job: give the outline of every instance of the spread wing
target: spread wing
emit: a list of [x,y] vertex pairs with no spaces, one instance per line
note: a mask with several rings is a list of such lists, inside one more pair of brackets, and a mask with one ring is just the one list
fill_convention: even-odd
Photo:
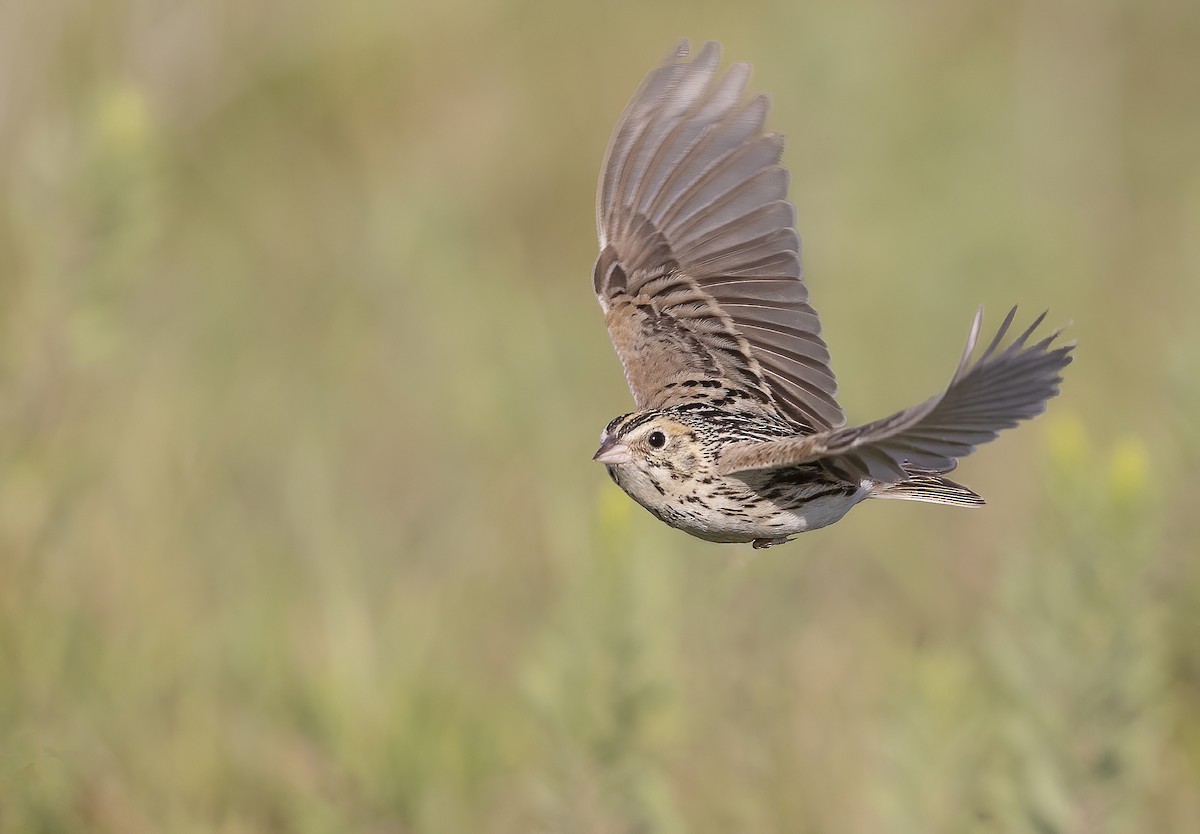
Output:
[[689,62],[687,41],[648,75],[621,116],[609,144],[598,185],[597,218],[601,252],[594,269],[594,286],[638,408],[652,408],[704,397],[766,409],[796,424],[799,431],[816,431],[844,425],[844,415],[835,398],[837,388],[817,316],[802,278],[793,206],[786,201],[788,173],[780,164],[783,137],[762,132],[769,102],[764,94],[743,99],[750,66],[738,63],[719,76],[720,48],[711,41]]
[[919,405],[866,425],[778,441],[733,443],[720,454],[719,470],[724,474],[817,462],[850,481],[865,478],[891,483],[911,477],[907,470],[924,470],[936,473],[948,472],[975,447],[995,439],[999,431],[1042,413],[1049,398],[1058,394],[1062,371],[1071,361],[1072,344],[1053,346],[1058,331],[1027,347],[1028,339],[1045,317],[1045,312],[1018,338],[1002,351],[996,352],[1014,318],[1016,307],[1010,312],[989,347],[974,364],[968,362],[976,344],[982,320],[982,307],[975,317],[964,354],[947,390]]

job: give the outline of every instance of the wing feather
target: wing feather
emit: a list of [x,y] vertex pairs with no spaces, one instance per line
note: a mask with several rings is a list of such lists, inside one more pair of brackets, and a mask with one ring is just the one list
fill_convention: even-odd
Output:
[[[827,351],[801,272],[794,208],[786,200],[789,176],[781,164],[783,137],[763,131],[769,103],[765,95],[746,96],[750,65],[738,63],[720,74],[720,47],[710,41],[689,61],[686,41],[663,64],[649,73],[620,118],[606,153],[597,193],[597,222],[601,251],[594,272],[594,285],[638,408],[667,406],[683,396],[679,381],[705,378],[747,392],[751,406],[788,420],[801,432],[829,429],[845,424]],[[696,397],[695,385],[685,396]],[[713,389],[714,400],[724,393]]]
[[719,466],[723,474],[819,462],[840,476],[856,480],[865,478],[888,483],[905,479],[914,468],[940,474],[952,470],[959,459],[997,436],[998,432],[1043,412],[1047,401],[1058,393],[1062,370],[1070,363],[1073,344],[1054,346],[1058,331],[1029,346],[1029,339],[1045,317],[1045,313],[1003,350],[999,349],[1015,315],[1016,307],[1008,314],[996,336],[975,362],[971,362],[982,319],[982,307],[975,316],[964,354],[945,392],[913,407],[865,425],[777,441],[733,443],[723,451]]

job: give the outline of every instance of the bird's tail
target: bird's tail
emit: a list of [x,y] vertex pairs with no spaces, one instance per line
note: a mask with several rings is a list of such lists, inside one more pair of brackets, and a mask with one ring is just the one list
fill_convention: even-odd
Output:
[[872,498],[909,500],[956,506],[972,507],[985,505],[984,499],[972,490],[945,477],[931,473],[913,474],[910,478],[894,483],[878,483],[871,488],[867,497]]

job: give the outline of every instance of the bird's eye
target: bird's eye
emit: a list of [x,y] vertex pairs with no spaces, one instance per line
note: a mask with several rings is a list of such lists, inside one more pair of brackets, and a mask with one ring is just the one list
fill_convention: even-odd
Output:
[[651,447],[657,449],[661,449],[666,445],[667,439],[665,434],[660,431],[652,431],[648,437],[648,442]]

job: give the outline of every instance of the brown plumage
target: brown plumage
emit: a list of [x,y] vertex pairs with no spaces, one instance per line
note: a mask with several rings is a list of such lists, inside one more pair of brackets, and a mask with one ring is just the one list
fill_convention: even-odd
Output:
[[708,42],[691,61],[686,42],[646,77],[617,124],[602,167],[596,202],[600,250],[592,281],[638,410],[609,423],[596,456],[625,491],[665,522],[710,541],[753,541],[756,548],[784,542],[790,535],[834,522],[865,497],[896,498],[960,505],[982,504],[977,494],[941,476],[978,445],[1044,410],[1046,400],[1057,394],[1061,371],[1070,361],[1071,345],[1054,346],[1056,334],[1028,343],[1042,316],[1008,347],[1000,346],[1014,318],[1015,307],[978,361],[969,362],[981,327],[982,309],[976,314],[962,361],[945,392],[921,404],[860,427],[846,428],[827,349],[801,273],[794,209],[787,201],[788,173],[780,164],[783,140],[763,131],[768,105],[765,95],[743,97],[750,66],[736,63],[721,75],[719,45]]

